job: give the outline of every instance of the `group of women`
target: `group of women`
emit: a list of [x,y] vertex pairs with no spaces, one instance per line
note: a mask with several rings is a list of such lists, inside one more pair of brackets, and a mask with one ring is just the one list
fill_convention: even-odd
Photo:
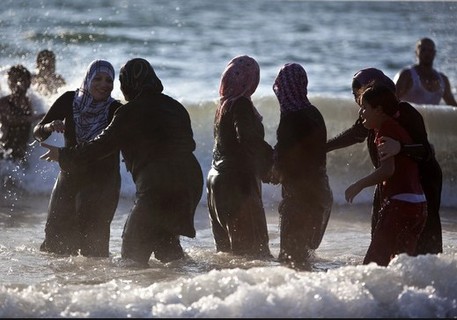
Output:
[[[59,162],[61,170],[52,191],[42,250],[62,254],[77,254],[105,257],[109,255],[110,224],[118,203],[120,186],[119,157],[120,151],[136,186],[136,199],[123,230],[122,257],[146,266],[152,253],[159,261],[166,262],[184,257],[179,236],[195,237],[194,214],[203,192],[203,172],[194,154],[195,144],[188,112],[179,102],[162,93],[163,86],[148,61],[137,58],[128,61],[121,69],[119,78],[122,92],[127,103],[123,105],[111,97],[115,75],[113,67],[107,60],[97,60],[91,63],[80,88],[65,93],[56,100],[42,120],[35,126],[34,137],[48,150],[41,159]],[[331,150],[327,143],[327,133],[325,121],[318,109],[308,99],[306,70],[298,63],[288,63],[281,67],[273,85],[280,107],[280,121],[277,131],[277,142],[273,147],[265,141],[262,117],[251,98],[260,81],[260,69],[256,60],[246,55],[233,57],[222,73],[219,89],[220,100],[215,113],[213,158],[206,185],[209,214],[217,251],[260,258],[271,258],[267,225],[262,199],[262,183],[281,184],[282,199],[279,205],[280,223],[280,242],[279,261],[296,266],[306,264],[313,252],[320,245],[330,216],[333,200],[326,170],[326,153]],[[43,143],[53,131],[65,133],[65,147],[59,148]]]

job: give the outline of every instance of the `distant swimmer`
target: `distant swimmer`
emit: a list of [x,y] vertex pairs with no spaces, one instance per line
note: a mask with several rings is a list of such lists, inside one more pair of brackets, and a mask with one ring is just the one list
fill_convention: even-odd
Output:
[[31,136],[32,123],[38,120],[42,115],[37,115],[34,111],[31,101],[27,95],[31,82],[31,73],[22,65],[14,65],[8,71],[8,85],[11,93],[5,96],[0,99],[0,158],[13,160],[12,161],[25,164],[26,158],[27,144]]
[[58,89],[64,86],[66,83],[64,79],[61,75],[56,73],[56,58],[54,52],[47,50],[43,50],[38,53],[37,57],[36,62],[37,73],[32,76],[32,86],[36,89],[38,93],[48,96],[51,95],[56,94]]
[[397,95],[400,100],[418,104],[432,104],[436,105],[440,103],[442,98],[447,105],[457,106],[457,102],[452,93],[449,80],[444,74],[438,71],[433,68],[433,63],[436,53],[435,43],[430,38],[423,38],[417,41],[415,52],[418,63],[409,67],[402,69],[395,77]]

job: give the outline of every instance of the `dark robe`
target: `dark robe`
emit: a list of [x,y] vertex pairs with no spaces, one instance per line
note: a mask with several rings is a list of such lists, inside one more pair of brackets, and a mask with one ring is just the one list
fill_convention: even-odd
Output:
[[121,151],[127,169],[131,174],[136,187],[136,197],[135,204],[126,221],[123,232],[122,257],[134,260],[142,264],[147,263],[152,253],[163,263],[184,256],[178,236],[195,237],[194,216],[203,191],[203,177],[200,165],[193,153],[196,147],[191,126],[191,122],[188,112],[179,102],[164,94],[156,93],[145,86],[136,98],[118,109],[111,123],[100,135],[89,142],[70,148],[59,149],[59,163],[63,170],[73,171],[82,163],[90,163]]
[[[40,250],[61,254],[77,254],[79,250],[82,255],[108,257],[109,253],[110,227],[119,199],[121,180],[119,168],[119,151],[88,165],[81,164],[72,172],[60,171],[51,194],[48,210],[48,215],[45,230],[45,239]],[[44,125],[55,120],[64,120],[66,128],[64,134],[65,146],[69,147],[77,145],[72,105],[75,93],[74,91],[68,91],[59,97],[51,107],[44,117],[34,128],[34,138],[40,142],[45,140],[52,134],[44,131]],[[112,119],[114,113],[122,104],[115,100],[110,106],[108,120]]]
[[272,148],[264,139],[264,126],[254,111],[253,103],[245,98],[238,98],[230,108],[223,113],[219,122],[215,123],[214,132],[215,142],[213,150],[212,166],[207,178],[207,195],[210,218],[217,251],[228,252],[235,254],[267,257],[271,256],[268,244],[269,239],[265,214],[262,198],[261,180],[266,178],[272,164]]
[[309,106],[301,110],[290,112],[282,116],[277,131],[277,143],[275,147],[275,167],[279,174],[282,187],[282,194],[283,198],[279,206],[281,236],[279,259],[283,261],[289,261],[303,263],[309,258],[311,251],[318,248],[325,232],[330,215],[333,202],[333,196],[329,184],[326,168],[326,148],[327,134],[325,122],[319,110],[313,106]]

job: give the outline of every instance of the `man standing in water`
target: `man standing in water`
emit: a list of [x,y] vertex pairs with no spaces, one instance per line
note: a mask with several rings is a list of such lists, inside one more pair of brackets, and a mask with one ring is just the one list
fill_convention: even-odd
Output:
[[396,89],[397,95],[400,100],[418,104],[431,104],[436,105],[440,103],[442,98],[447,105],[457,106],[457,102],[452,93],[449,80],[443,73],[439,72],[433,68],[433,63],[436,53],[435,43],[430,38],[423,38],[416,42],[415,52],[418,63],[412,66],[403,69],[395,76],[394,80],[396,84]]

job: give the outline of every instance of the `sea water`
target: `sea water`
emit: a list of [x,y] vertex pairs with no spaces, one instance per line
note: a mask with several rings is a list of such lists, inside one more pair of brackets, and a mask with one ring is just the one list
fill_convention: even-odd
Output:
[[[196,239],[181,238],[187,256],[186,260],[163,264],[151,257],[148,269],[137,269],[121,264],[120,253],[122,228],[134,198],[134,184],[122,163],[122,198],[112,224],[110,258],[63,257],[40,252],[39,247],[43,239],[49,196],[58,172],[58,164],[38,160],[45,150],[36,144],[29,147],[29,166],[25,168],[1,161],[0,174],[20,183],[21,191],[3,185],[0,204],[0,317],[442,317],[457,318],[457,222],[456,169],[457,109],[444,105],[417,105],[425,120],[429,136],[443,170],[442,221],[444,250],[443,254],[412,257],[400,254],[387,268],[374,265],[363,266],[362,261],[370,240],[370,214],[373,188],[365,189],[350,206],[344,202],[344,190],[350,183],[373,169],[364,143],[328,153],[328,173],[335,200],[328,228],[308,270],[299,271],[282,266],[274,261],[252,260],[216,253],[209,223],[205,191],[196,214]],[[392,78],[403,67],[414,63],[414,44],[421,37],[431,37],[437,45],[436,68],[448,75],[453,93],[457,97],[457,2],[358,1],[205,0],[109,1],[37,1],[14,0],[2,2],[3,8],[0,14],[0,95],[9,94],[5,73],[11,65],[21,63],[34,73],[36,54],[43,49],[51,49],[57,54],[57,72],[64,76],[68,84],[52,97],[42,97],[32,90],[28,93],[38,112],[45,112],[61,93],[78,88],[90,63],[93,59],[108,59],[117,71],[129,58],[142,57],[150,61],[165,86],[164,92],[181,101],[190,113],[197,147],[195,152],[206,175],[209,169],[213,142],[212,125],[217,101],[220,75],[229,60],[238,54],[247,54],[257,59],[261,68],[261,81],[253,99],[263,117],[267,141],[274,146],[279,118],[278,104],[272,90],[273,81],[281,65],[288,62],[299,62],[308,71],[310,100],[322,113],[326,121],[329,138],[350,127],[357,117],[357,109],[350,92],[352,74],[365,67],[378,67]],[[281,196],[279,186],[263,185],[263,191],[272,253],[276,257],[280,248],[277,206]],[[61,135],[53,134],[47,141],[56,145],[64,145]],[[116,80],[113,97],[124,101]]]

